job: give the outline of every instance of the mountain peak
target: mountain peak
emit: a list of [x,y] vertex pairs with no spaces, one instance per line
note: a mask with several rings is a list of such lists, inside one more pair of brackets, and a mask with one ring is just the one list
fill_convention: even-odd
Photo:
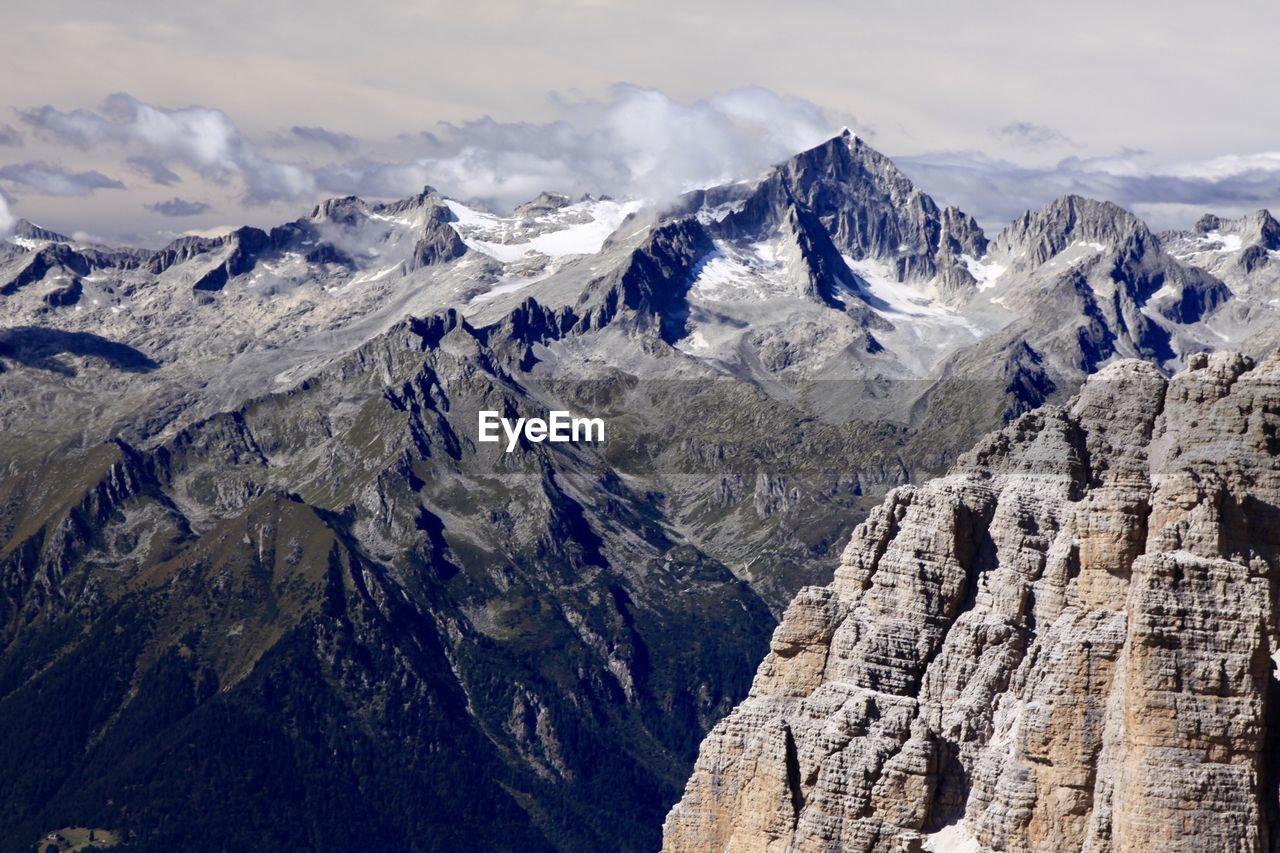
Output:
[[997,246],[1011,254],[1024,253],[1032,264],[1043,264],[1073,243],[1083,243],[1114,246],[1135,235],[1144,238],[1151,236],[1148,227],[1131,212],[1111,202],[1100,201],[1075,194],[1066,194],[1054,200],[1037,212],[1028,211],[1011,223],[996,239]]
[[13,227],[13,236],[34,240],[41,240],[53,242],[71,242],[71,238],[60,233],[47,229],[35,224],[24,218],[19,218]]
[[[837,248],[855,259],[871,258],[887,263],[898,280],[929,280],[940,274],[959,282],[967,276],[956,264],[952,254],[983,255],[987,240],[973,220],[957,211],[947,216],[929,195],[921,190],[887,157],[846,128],[839,136],[787,160],[777,168],[791,197],[811,211],[829,230]],[[948,222],[963,229],[949,233]]]
[[397,201],[379,205],[374,209],[379,212],[391,215],[419,210],[429,206],[439,206],[443,204],[443,198],[437,189],[430,185],[424,185],[423,189],[416,195]]
[[353,194],[345,197],[329,199],[317,205],[313,210],[309,218],[314,221],[331,221],[347,225],[353,225],[369,213],[368,205],[361,199]]
[[516,217],[521,218],[536,216],[555,212],[571,204],[571,199],[565,195],[547,191],[543,191],[536,197],[515,207],[513,212]]
[[1253,213],[1236,219],[1226,219],[1213,214],[1206,214],[1199,219],[1192,230],[1199,236],[1206,236],[1213,232],[1238,236],[1244,246],[1259,245],[1267,249],[1280,249],[1280,224],[1267,209],[1259,209]]

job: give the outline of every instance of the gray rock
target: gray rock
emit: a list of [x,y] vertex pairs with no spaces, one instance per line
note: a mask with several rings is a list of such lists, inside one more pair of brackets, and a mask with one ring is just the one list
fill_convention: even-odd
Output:
[[1272,725],[1266,696],[1275,690],[1276,586],[1280,563],[1280,471],[1274,463],[1280,406],[1280,354],[1256,364],[1237,354],[1192,357],[1188,370],[1167,381],[1141,361],[1117,362],[1094,375],[1068,405],[1034,411],[983,440],[943,478],[895,491],[855,532],[830,587],[803,589],[787,610],[746,700],[704,740],[693,776],[665,825],[664,850],[899,850],[948,827],[992,850],[1160,850],[1265,849],[1278,815],[1266,781],[1275,772],[1266,744]]

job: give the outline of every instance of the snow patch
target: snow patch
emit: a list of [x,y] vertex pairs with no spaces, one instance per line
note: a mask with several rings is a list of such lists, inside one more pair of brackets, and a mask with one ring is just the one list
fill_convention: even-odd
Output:
[[720,223],[728,216],[742,210],[745,205],[745,200],[724,203],[712,208],[703,208],[698,211],[697,218],[703,224]]
[[[748,320],[729,316],[696,304],[691,306],[689,334],[674,344],[678,350],[688,355],[704,359],[733,358],[733,353],[743,337],[752,327]],[[748,316],[755,312],[747,311]]]
[[1225,343],[1229,344],[1233,341],[1231,337],[1205,324],[1204,328]]
[[736,248],[726,243],[718,243],[714,252],[705,259],[698,270],[690,289],[690,296],[696,300],[724,303],[763,302],[774,299],[803,297],[805,283],[788,271],[789,249],[782,240],[776,238],[751,244],[743,248]]
[[447,204],[458,220],[452,224],[468,247],[504,263],[513,263],[533,254],[555,259],[568,256],[593,254],[599,252],[607,238],[612,235],[627,217],[644,205],[641,201],[618,202],[610,200],[591,200],[567,206],[552,214],[530,221],[513,218],[505,218],[470,208],[458,202],[447,200]]
[[412,219],[403,217],[396,217],[384,214],[376,213],[372,212],[368,215],[370,219],[387,222],[403,226],[413,227],[415,223]]
[[625,218],[641,206],[638,201],[621,204],[613,202],[597,202],[589,204],[587,209],[592,218],[590,222],[572,225],[567,228],[535,237],[531,242],[535,251],[555,259],[563,256],[593,254],[599,252],[605,242],[618,228]]
[[539,274],[522,276],[518,275],[501,276],[489,290],[479,294],[470,300],[469,305],[478,305],[494,300],[500,296],[522,290],[546,278],[549,273],[545,272]]
[[1241,249],[1243,244],[1242,238],[1236,234],[1223,234],[1217,230],[1210,230],[1198,239],[1198,243],[1206,247],[1200,252],[1209,251],[1224,254],[1235,252]]
[[394,272],[400,268],[400,263],[378,271],[362,273],[360,275],[353,277],[347,286],[351,286],[363,283],[380,280]]
[[678,343],[678,349],[692,354],[712,350],[712,344],[705,335],[702,329],[694,329],[692,333]]
[[994,286],[997,280],[1006,270],[1008,266],[990,261],[986,262],[963,253],[960,258],[969,273],[977,283],[978,292],[984,291]]
[[863,295],[878,313],[890,320],[908,318],[919,321],[968,327],[979,338],[983,333],[967,319],[948,307],[909,286],[891,277],[887,266],[875,260],[854,260],[845,256],[846,262],[864,284]]

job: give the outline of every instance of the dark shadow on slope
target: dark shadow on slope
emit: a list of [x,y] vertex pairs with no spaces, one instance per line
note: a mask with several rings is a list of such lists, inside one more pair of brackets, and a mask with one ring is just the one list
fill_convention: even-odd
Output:
[[55,357],[62,354],[96,358],[119,370],[136,373],[150,372],[160,367],[158,363],[134,347],[87,332],[71,332],[43,327],[25,326],[0,330],[0,358],[9,359],[28,367],[45,370],[69,376],[75,375],[74,369],[57,361]]

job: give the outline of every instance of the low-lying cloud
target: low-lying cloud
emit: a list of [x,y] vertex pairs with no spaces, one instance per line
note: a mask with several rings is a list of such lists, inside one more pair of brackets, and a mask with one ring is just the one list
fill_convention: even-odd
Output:
[[361,155],[356,137],[319,127],[291,127],[290,139],[324,147],[346,159],[316,165],[271,158],[243,134],[223,111],[204,107],[162,108],[123,94],[110,96],[99,109],[63,111],[48,105],[23,112],[22,121],[47,139],[88,150],[110,145],[124,150],[132,167],[160,186],[179,182],[174,166],[184,166],[215,182],[241,181],[246,203],[312,199],[318,193],[351,193],[375,197],[401,197],[432,184],[450,194],[506,209],[549,189],[574,195],[587,193],[657,197],[708,184],[737,179],[834,134],[840,119],[810,102],[760,89],[742,89],[685,104],[653,90],[620,84],[602,100],[554,101],[561,118],[544,123],[500,122],[488,117],[461,124],[444,124],[410,139],[423,153],[401,157]]
[[95,170],[89,170],[77,172],[68,170],[56,165],[38,162],[27,162],[0,167],[0,181],[7,181],[44,195],[55,196],[87,196],[100,189],[126,189],[124,184]]
[[153,158],[142,156],[128,158],[127,163],[132,170],[156,185],[169,186],[181,183],[181,177],[162,162]]
[[35,130],[58,141],[86,149],[113,144],[132,154],[135,161],[164,164],[165,170],[176,164],[185,166],[215,183],[242,179],[247,203],[312,197],[317,189],[314,179],[302,166],[273,160],[262,155],[221,110],[197,106],[171,110],[145,103],[127,94],[117,94],[107,98],[98,110],[77,109],[67,113],[48,105],[22,112],[22,120]]
[[434,152],[397,162],[353,161],[318,170],[317,179],[321,187],[336,192],[400,195],[428,183],[454,195],[505,210],[548,189],[576,196],[586,193],[661,198],[692,188],[751,176],[772,163],[829,138],[839,129],[840,119],[809,102],[760,89],[742,89],[684,104],[654,90],[616,85],[605,100],[556,101],[560,119],[545,123],[501,122],[488,117],[457,125],[443,124],[418,140]]
[[[20,113],[29,146],[62,151],[84,171],[50,163],[54,156],[41,149],[41,160],[0,167],[0,179],[14,195],[77,196],[125,186],[109,173],[125,170],[151,189],[190,183],[192,193],[218,199],[218,214],[231,222],[275,215],[249,209],[260,204],[306,205],[323,196],[354,194],[374,199],[406,197],[429,184],[454,197],[504,211],[545,191],[663,199],[690,188],[754,177],[769,165],[831,137],[846,123],[874,142],[874,130],[813,103],[760,88],[739,89],[695,101],[679,101],[653,89],[618,84],[598,99],[551,98],[555,118],[542,122],[509,122],[487,116],[458,124],[443,123],[391,139],[370,140],[326,127],[295,125],[254,141],[221,110],[203,106],[171,108],[146,103],[126,94],[111,95],[98,108],[63,110],[47,105]],[[990,136],[996,156],[968,151],[927,153],[894,158],[901,168],[939,202],[963,207],[991,229],[1069,192],[1105,199],[1130,207],[1157,227],[1186,226],[1207,209],[1231,215],[1280,202],[1280,152],[1222,156],[1197,162],[1165,163],[1145,151],[1124,151],[1110,157],[1069,157],[1049,165],[1026,166],[1013,160],[1083,147],[1055,128],[1019,119],[994,128]],[[151,216],[191,216],[211,210],[207,202],[153,199],[130,206]],[[0,124],[0,139],[8,132],[22,141],[17,131]],[[147,227],[136,221],[120,226],[135,230]]]
[[947,152],[898,158],[896,162],[911,178],[941,201],[964,208],[988,228],[1001,226],[1027,210],[1036,210],[1055,198],[1071,193],[1112,201],[1134,211],[1156,228],[1185,228],[1206,211],[1235,215],[1280,203],[1280,152],[1221,157],[1200,162],[1158,163],[1149,152],[1126,151],[1110,157],[1066,158],[1050,166],[1030,167],[972,152]]
[[0,237],[7,236],[11,231],[16,221],[10,210],[7,200],[3,192],[0,192]]
[[1074,147],[1075,143],[1055,128],[1026,121],[1015,121],[994,129],[992,135],[1010,147],[1034,151],[1065,147]]
[[199,215],[208,211],[212,208],[208,203],[201,201],[186,200],[179,197],[175,197],[168,200],[151,204],[149,208],[155,212],[167,217],[182,217]]
[[358,144],[356,137],[348,134],[329,130],[322,127],[312,126],[293,126],[289,132],[291,139],[306,143],[313,143],[329,147],[338,152],[345,153],[355,150]]

